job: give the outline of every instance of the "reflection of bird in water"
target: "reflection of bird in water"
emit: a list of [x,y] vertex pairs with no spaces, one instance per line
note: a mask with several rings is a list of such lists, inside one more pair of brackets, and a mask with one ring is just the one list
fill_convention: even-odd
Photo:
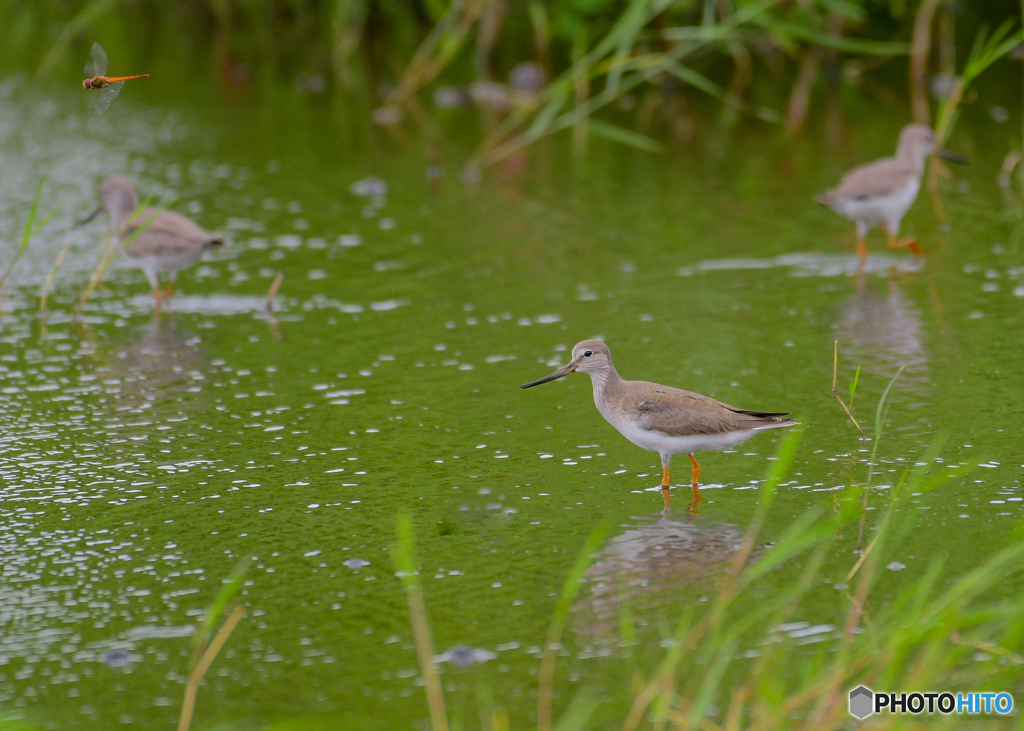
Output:
[[175,326],[154,321],[144,328],[140,338],[127,346],[106,348],[106,363],[96,368],[96,374],[105,380],[116,379],[120,381],[115,392],[108,391],[108,397],[117,401],[117,409],[148,409],[160,403],[173,404],[176,410],[184,406],[180,395],[197,383],[197,373],[201,377],[208,360],[198,347],[199,338]]
[[634,526],[614,538],[596,555],[583,580],[591,586],[589,594],[580,599],[572,609],[579,616],[578,631],[604,639],[618,638],[621,611],[627,606],[634,619],[642,619],[642,614],[683,598],[680,589],[689,585],[713,587],[714,581],[726,573],[742,545],[742,536],[736,526],[723,523],[707,523],[700,526],[663,518]]
[[[915,306],[901,291],[895,279],[888,279],[888,292],[883,296],[871,291],[862,280],[857,289],[842,305],[842,313],[836,337],[844,354],[844,361],[854,367],[860,363],[863,372],[889,379],[900,365],[908,366],[900,381],[912,384],[922,384],[930,381],[927,364],[928,356],[923,342],[921,317]],[[926,392],[921,388],[915,388],[915,392],[922,395]]]

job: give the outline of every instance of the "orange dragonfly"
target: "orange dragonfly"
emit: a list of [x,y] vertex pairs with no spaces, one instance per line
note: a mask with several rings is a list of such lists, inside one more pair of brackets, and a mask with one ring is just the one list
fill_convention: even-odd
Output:
[[100,96],[94,107],[97,116],[102,115],[107,108],[119,94],[124,85],[125,81],[140,78],[149,78],[148,74],[114,77],[105,76],[108,64],[108,59],[107,55],[99,43],[94,43],[91,50],[93,63],[87,65],[84,72],[91,78],[87,78],[82,82],[84,89],[101,89]]

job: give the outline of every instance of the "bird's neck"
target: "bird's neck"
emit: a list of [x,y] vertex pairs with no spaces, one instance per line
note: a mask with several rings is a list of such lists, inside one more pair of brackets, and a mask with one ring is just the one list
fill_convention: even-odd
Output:
[[117,204],[111,208],[112,221],[115,232],[119,235],[123,232],[130,219],[137,208],[137,204],[133,201],[124,201]]
[[923,174],[926,157],[921,155],[910,149],[902,149],[897,152],[896,158],[903,163],[911,166],[916,171],[917,175]]
[[594,392],[595,401],[599,403],[602,401],[601,395],[613,390],[623,381],[613,366],[608,368],[600,371],[595,371],[590,373]]

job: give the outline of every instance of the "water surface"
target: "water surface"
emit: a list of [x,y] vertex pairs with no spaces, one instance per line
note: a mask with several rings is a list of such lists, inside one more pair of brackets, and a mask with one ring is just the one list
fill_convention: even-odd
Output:
[[[802,445],[761,536],[767,544],[794,518],[864,478],[869,453],[830,393],[833,340],[840,340],[842,385],[863,365],[853,412],[868,426],[884,386],[900,366],[869,509],[887,505],[887,487],[938,443],[951,481],[908,504],[923,515],[881,584],[881,599],[942,554],[948,583],[1006,544],[1021,519],[1019,392],[1024,324],[1024,266],[1014,200],[1005,200],[995,182],[1010,127],[968,115],[951,144],[975,160],[942,189],[951,224],[941,227],[923,195],[904,223],[929,253],[925,261],[887,252],[875,231],[869,268],[858,275],[848,223],[811,202],[846,167],[889,152],[900,123],[887,113],[852,122],[844,145],[781,141],[767,128],[715,133],[700,146],[655,157],[594,142],[582,160],[557,143],[539,149],[469,186],[457,174],[477,130],[472,118],[445,120],[442,142],[369,130],[329,107],[149,106],[123,98],[100,120],[87,115],[79,97],[31,94],[23,89],[0,101],[0,254],[10,257],[39,176],[47,176],[43,207],[61,206],[3,289],[0,340],[0,627],[0,701],[5,709],[47,728],[167,727],[176,720],[188,664],[188,637],[224,578],[243,556],[257,557],[243,591],[247,614],[201,688],[195,726],[237,721],[254,728],[297,717],[309,728],[422,728],[427,715],[405,602],[388,553],[399,511],[413,514],[435,648],[476,647],[472,666],[440,665],[454,714],[488,693],[521,725],[533,718],[538,658],[558,589],[587,535],[602,521],[613,527],[573,611],[556,678],[556,711],[580,685],[603,694],[597,722],[613,725],[629,701],[629,668],[621,662],[617,619],[627,601],[638,626],[637,658],[653,661],[680,608],[705,599],[744,531],[778,435],[760,435],[732,454],[703,454],[704,502],[695,516],[686,511],[688,461],[676,459],[678,492],[670,515],[662,517],[658,457],[626,443],[596,412],[585,375],[522,392],[518,386],[564,364],[575,341],[596,336],[608,341],[622,376],[686,387],[742,408],[792,411],[806,426]],[[170,311],[154,318],[143,274],[120,261],[74,323],[71,312],[106,238],[105,221],[73,229],[111,174],[130,175],[143,195],[176,196],[170,204],[231,241],[181,277]],[[852,533],[840,541],[791,635],[809,643],[834,636],[815,608],[831,605],[858,547]],[[44,318],[38,317],[39,288],[63,246],[69,246]],[[286,273],[273,319],[262,312],[263,298],[278,270]],[[764,580],[754,597],[791,581],[796,564]],[[441,155],[441,186],[426,174]]]

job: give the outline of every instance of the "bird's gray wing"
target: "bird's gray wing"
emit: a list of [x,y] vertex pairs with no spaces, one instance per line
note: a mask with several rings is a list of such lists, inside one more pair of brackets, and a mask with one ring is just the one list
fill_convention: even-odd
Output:
[[894,158],[885,158],[875,162],[856,168],[845,175],[838,186],[818,198],[825,204],[841,199],[867,199],[885,196],[905,189],[910,182],[918,176],[919,172],[911,165]]
[[121,236],[124,241],[130,241],[126,249],[128,254],[135,257],[148,256],[165,256],[177,253],[197,252],[214,245],[221,243],[220,237],[205,231],[189,219],[172,211],[156,212],[149,208],[143,208],[126,226]]
[[739,430],[763,428],[779,425],[791,421],[783,418],[785,414],[736,409],[714,399],[695,393],[654,384],[646,384],[646,388],[641,389],[635,411],[639,414],[638,424],[643,428],[672,436],[716,435]]

